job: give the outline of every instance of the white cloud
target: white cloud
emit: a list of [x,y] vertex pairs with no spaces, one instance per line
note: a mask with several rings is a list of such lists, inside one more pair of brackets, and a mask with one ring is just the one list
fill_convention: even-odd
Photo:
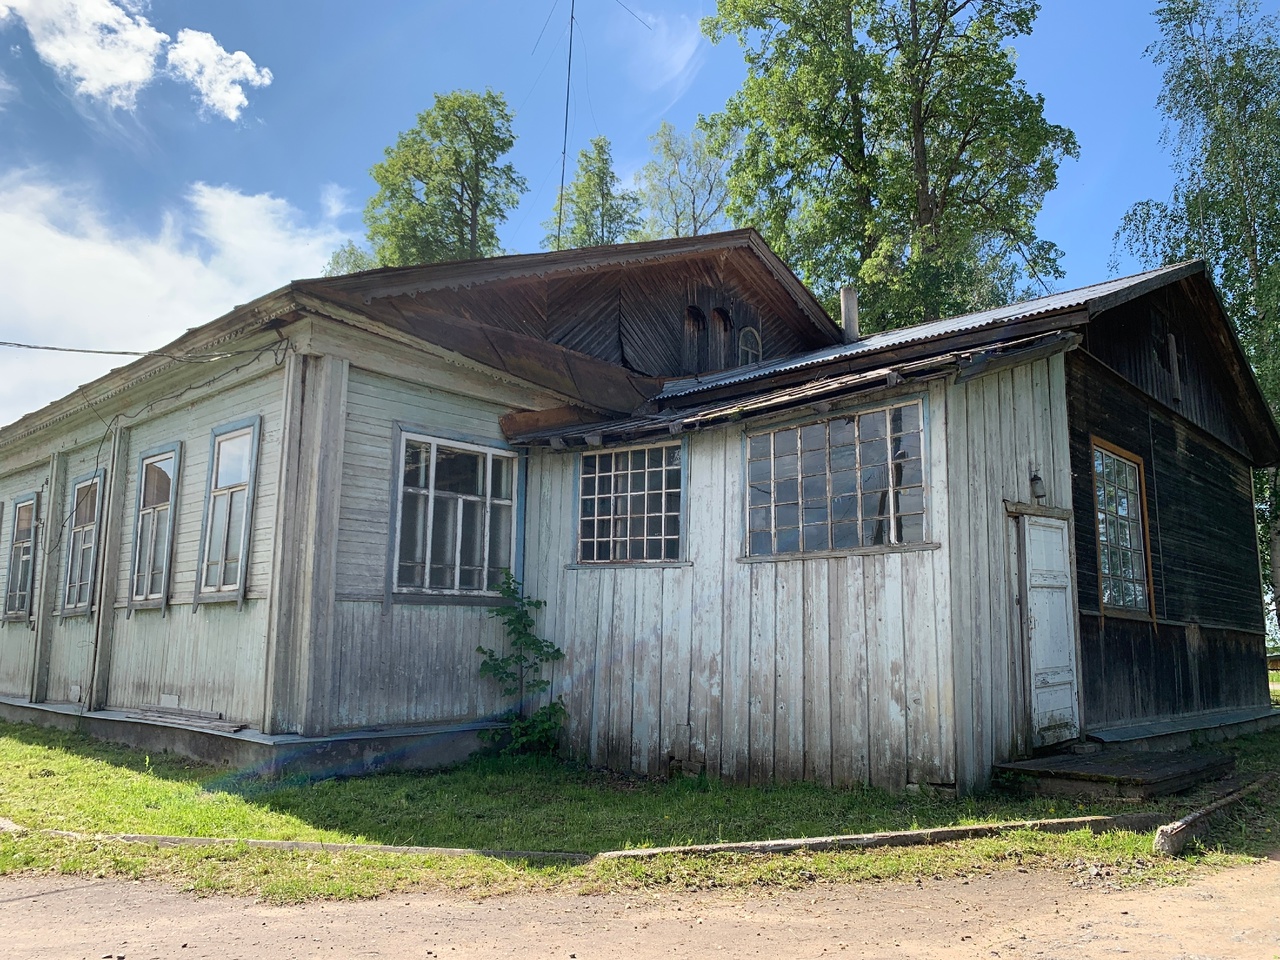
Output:
[[8,11],[16,14],[26,25],[37,55],[61,76],[73,84],[78,94],[107,103],[111,107],[133,109],[139,91],[154,77],[156,60],[170,37],[151,26],[145,17],[110,0],[9,0]]
[[320,199],[325,218],[331,220],[336,220],[354,210],[348,202],[349,190],[335,183],[327,183],[322,186]]
[[2,73],[0,73],[0,111],[2,111],[9,102],[16,98],[17,94],[17,87]]
[[257,66],[245,51],[228,52],[208,33],[187,29],[179,30],[176,42],[150,24],[142,14],[146,7],[144,0],[7,0],[0,4],[0,25],[14,15],[25,24],[37,56],[71,85],[78,95],[105,103],[108,107],[133,110],[140,91],[154,80],[160,55],[165,53],[168,75],[193,86],[203,108],[231,120],[237,119],[248,102],[244,86],[267,86],[273,80],[269,69]]
[[168,49],[167,66],[172,74],[194,86],[204,107],[231,120],[236,120],[248,102],[243,89],[244,85],[265,86],[272,82],[271,70],[257,67],[252,59],[243,51],[229,53],[208,33],[187,29],[179,30],[177,41]]
[[651,28],[647,31],[631,31],[628,36],[628,45],[632,52],[630,65],[633,81],[643,89],[666,92],[673,102],[681,96],[692,83],[705,59],[708,46],[702,35],[698,18],[682,15],[672,17],[645,13],[644,18]]
[[[246,195],[230,187],[196,183],[155,234],[135,234],[110,225],[90,192],[57,184],[32,173],[0,175],[0,289],[6,291],[0,317],[0,340],[104,349],[144,350],[158,348],[192,326],[200,325],[295,278],[319,275],[331,251],[345,238],[329,221],[310,222],[286,201],[268,194]],[[42,353],[0,347],[0,425],[68,393],[128,359]]]

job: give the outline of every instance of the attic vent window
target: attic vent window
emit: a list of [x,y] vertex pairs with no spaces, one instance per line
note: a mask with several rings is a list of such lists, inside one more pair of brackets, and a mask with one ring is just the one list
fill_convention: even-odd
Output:
[[745,328],[740,333],[738,343],[738,365],[745,365],[758,362],[762,359],[763,352],[761,339],[759,334],[754,328]]
[[912,402],[749,437],[748,484],[749,554],[763,556],[830,551],[923,542],[925,538],[925,499],[922,453],[922,402]]

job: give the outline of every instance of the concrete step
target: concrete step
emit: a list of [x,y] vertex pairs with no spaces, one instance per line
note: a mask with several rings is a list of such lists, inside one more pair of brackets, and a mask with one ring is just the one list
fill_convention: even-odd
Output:
[[994,769],[998,775],[1024,792],[1038,795],[1148,798],[1182,792],[1204,782],[1221,778],[1234,770],[1234,758],[1226,754],[1198,750],[1171,752],[1107,750],[1100,753],[1082,755],[1069,751],[996,765]]

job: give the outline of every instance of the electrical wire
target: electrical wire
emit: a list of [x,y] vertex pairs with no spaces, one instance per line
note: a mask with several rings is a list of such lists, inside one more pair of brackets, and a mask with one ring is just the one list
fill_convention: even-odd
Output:
[[159,357],[179,362],[206,363],[229,358],[233,356],[261,352],[256,350],[244,351],[234,351],[205,354],[172,354],[159,351],[143,351],[111,350],[84,348],[74,348],[50,345],[44,345],[5,341],[0,341],[0,348],[9,348],[51,352],[91,355],[135,357]]

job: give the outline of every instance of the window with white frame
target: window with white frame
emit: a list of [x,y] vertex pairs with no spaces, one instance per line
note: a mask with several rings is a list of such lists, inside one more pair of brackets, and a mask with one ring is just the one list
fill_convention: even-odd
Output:
[[579,560],[585,563],[676,561],[681,556],[682,477],[682,446],[676,443],[663,445],[582,454],[579,503]]
[[1142,514],[1142,461],[1124,456],[1117,451],[1102,447],[1095,440],[1093,458],[1101,601],[1104,606],[1142,610],[1149,610],[1146,544]]
[[131,597],[135,601],[163,601],[167,595],[173,524],[173,502],[178,468],[178,450],[176,446],[151,455],[145,454],[140,458],[134,544]]
[[5,618],[17,618],[29,615],[34,574],[34,551],[37,505],[36,495],[31,495],[15,502],[4,609]]
[[760,335],[754,328],[747,327],[740,332],[738,342],[738,365],[744,365],[759,362],[762,358],[763,350]]
[[516,454],[468,443],[404,434],[400,452],[401,474],[394,588],[406,592],[470,594],[495,593],[513,560]]
[[212,437],[209,483],[206,497],[198,589],[203,599],[220,595],[242,596],[246,579],[257,449],[258,418],[216,429]]
[[926,529],[922,441],[922,403],[912,402],[753,435],[748,438],[748,553],[754,556],[830,551],[924,542]]
[[95,574],[98,524],[101,501],[101,481],[98,475],[74,481],[68,532],[67,568],[62,610],[66,613],[88,611],[91,603]]

